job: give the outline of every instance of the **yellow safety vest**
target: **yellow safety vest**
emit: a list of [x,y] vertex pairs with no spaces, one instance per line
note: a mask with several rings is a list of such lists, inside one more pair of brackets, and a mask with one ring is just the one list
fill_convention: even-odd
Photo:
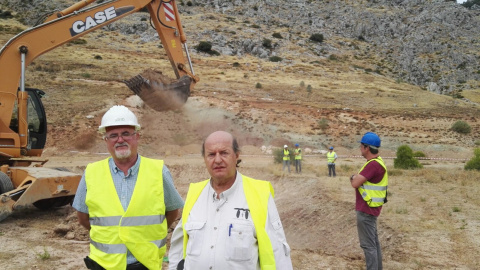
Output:
[[284,148],[284,153],[283,160],[290,160],[290,154],[289,150],[285,150]]
[[106,269],[126,269],[127,263],[127,248],[136,259],[149,269],[161,270],[163,257],[166,249],[167,225],[165,210],[162,173],[163,169],[163,161],[140,157],[141,159],[137,180],[128,209],[124,211],[115,188],[107,159],[87,165],[85,173],[85,179],[87,188],[86,203],[89,209],[90,225],[90,253],[89,257]]
[[335,154],[337,154],[333,151],[331,152],[327,152],[327,162],[330,163],[334,163],[335,159]]
[[361,186],[358,189],[362,197],[367,203],[371,207],[378,207],[383,205],[386,201],[387,192],[388,184],[388,176],[387,169],[382,158],[378,157],[370,160],[366,162],[364,166],[360,169],[359,173],[365,168],[368,163],[375,160],[385,169],[385,173],[381,181],[377,184],[367,181]]
[[301,152],[301,148],[296,148],[294,151],[295,155],[296,153],[295,158],[297,160],[301,160],[302,158]]
[[[265,228],[268,212],[268,203],[270,194],[274,197],[274,191],[270,182],[260,180],[256,180],[242,175],[243,183],[243,187],[247,202],[252,218],[256,232],[259,251],[260,266],[262,270],[276,270],[275,259],[270,239],[267,234]],[[210,180],[206,180],[198,183],[191,183],[187,195],[182,215],[183,241],[183,258],[186,259],[186,249],[188,241],[188,236],[185,229],[184,230],[190,212],[201,193]]]

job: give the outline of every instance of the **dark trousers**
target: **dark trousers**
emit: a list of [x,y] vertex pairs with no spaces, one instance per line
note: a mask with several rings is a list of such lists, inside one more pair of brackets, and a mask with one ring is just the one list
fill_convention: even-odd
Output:
[[[95,261],[90,258],[88,256],[84,258],[84,261],[87,268],[93,270],[105,270],[105,268],[104,268]],[[127,265],[126,270],[147,270],[149,269],[139,262],[137,262],[135,263],[129,264]]]
[[335,164],[328,164],[329,176],[332,176],[332,172],[333,173],[333,177],[336,177],[335,166]]
[[296,173],[301,173],[301,159],[295,159],[295,163]]
[[378,238],[377,225],[377,217],[360,211],[356,211],[357,219],[357,227],[360,245],[363,250],[365,255],[366,265],[366,270],[383,270],[382,261],[382,255],[380,243]]

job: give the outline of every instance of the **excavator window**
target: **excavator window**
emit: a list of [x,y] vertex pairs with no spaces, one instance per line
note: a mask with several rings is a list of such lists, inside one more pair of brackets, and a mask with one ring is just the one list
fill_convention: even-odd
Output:
[[[29,140],[29,149],[43,149],[46,141],[47,124],[45,111],[43,105],[41,101],[41,97],[45,94],[42,90],[31,88],[27,88],[26,90],[29,96],[27,103],[28,122]],[[10,129],[15,132],[18,132],[18,104],[16,101],[15,103],[10,124]]]

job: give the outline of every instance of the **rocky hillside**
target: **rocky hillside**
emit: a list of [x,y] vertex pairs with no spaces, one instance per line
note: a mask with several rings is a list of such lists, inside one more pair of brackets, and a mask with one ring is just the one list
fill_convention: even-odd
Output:
[[[277,56],[282,58],[284,62],[295,61],[300,54],[311,59],[337,59],[345,55],[369,63],[369,67],[360,67],[395,79],[417,85],[434,92],[461,97],[461,90],[479,89],[480,73],[479,51],[480,47],[480,11],[474,6],[468,9],[454,1],[436,0],[362,0],[358,1],[272,0],[261,1],[243,0],[177,0],[183,18],[200,17],[200,23],[185,29],[191,44],[197,44],[201,41],[210,41],[214,49],[224,55],[240,56],[249,54],[262,58]],[[50,11],[64,8],[77,1],[68,0],[42,1],[1,0],[2,9],[10,11],[26,23],[32,25]],[[107,27],[111,30],[118,30],[124,33],[135,34],[149,41],[153,35],[145,35],[147,31],[153,32],[144,21],[149,15],[140,13]],[[314,34],[323,35],[323,42],[314,42],[309,39]]]

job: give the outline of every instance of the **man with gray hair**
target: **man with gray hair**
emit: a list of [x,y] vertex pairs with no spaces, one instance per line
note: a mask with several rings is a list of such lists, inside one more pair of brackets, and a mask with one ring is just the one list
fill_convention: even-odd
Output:
[[140,136],[140,126],[134,113],[124,106],[113,106],[104,115],[99,128],[111,157],[88,165],[78,187],[73,205],[77,212],[79,223],[90,231],[90,254],[84,260],[88,269],[125,269],[129,270],[146,269],[152,269],[161,270],[166,247],[168,229],[178,216],[180,210],[183,206],[183,201],[174,186],[171,174],[162,160],[151,159],[139,155],[137,149]]

